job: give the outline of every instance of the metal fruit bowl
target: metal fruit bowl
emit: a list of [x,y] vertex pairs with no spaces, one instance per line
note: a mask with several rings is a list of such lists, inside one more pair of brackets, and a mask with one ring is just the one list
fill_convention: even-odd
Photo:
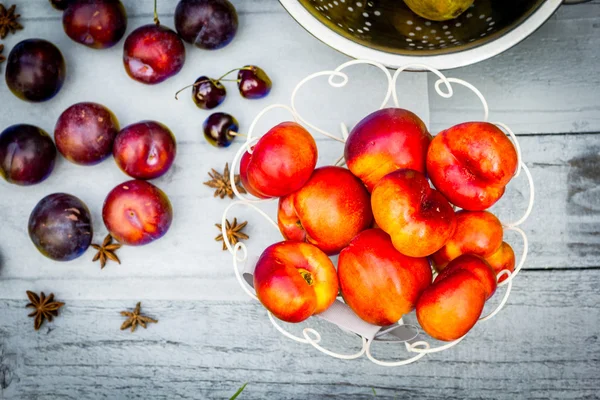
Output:
[[[373,60],[392,67],[414,63],[425,63],[437,69],[450,69],[478,62],[498,54],[513,46],[531,34],[544,23],[563,2],[563,0],[475,0],[473,5],[456,19],[445,21],[429,21],[413,13],[402,0],[279,0],[294,19],[318,39],[341,52],[355,58]],[[571,0],[563,3],[578,2],[582,0]]]

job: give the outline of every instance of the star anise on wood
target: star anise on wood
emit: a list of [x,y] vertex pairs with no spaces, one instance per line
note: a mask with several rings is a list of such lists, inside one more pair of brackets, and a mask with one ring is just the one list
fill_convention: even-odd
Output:
[[6,59],[7,58],[3,56],[2,53],[4,49],[4,45],[2,44],[0,44],[0,64],[3,63]]
[[19,14],[15,14],[16,6],[17,5],[13,5],[7,10],[3,4],[0,4],[0,38],[4,39],[10,31],[13,35],[17,30],[23,29],[23,27],[17,20],[20,16]]
[[[240,240],[246,240],[250,237],[241,231],[247,226],[247,221],[239,224],[237,222],[237,218],[234,218],[233,223],[230,223],[229,220],[226,220],[226,234],[231,246],[235,246]],[[222,224],[214,224],[221,232],[215,239],[217,241],[223,241],[223,250],[228,250],[222,232]]]
[[[208,174],[212,180],[203,183],[212,188],[216,189],[214,193],[214,197],[219,197],[222,199],[226,196],[232,199],[234,198],[234,193],[231,185],[230,176],[230,172],[229,167],[227,162],[223,174],[221,174],[214,169],[210,169],[212,170]],[[234,175],[234,181],[235,185],[239,193],[247,193],[243,186],[241,184],[240,175]]]
[[129,318],[122,324],[120,329],[124,330],[131,327],[131,332],[135,331],[138,325],[140,325],[146,329],[147,327],[146,323],[157,323],[159,321],[146,316],[140,315],[141,303],[142,302],[138,302],[133,312],[126,311],[122,311],[121,315]]
[[58,310],[66,303],[54,301],[54,295],[52,292],[47,298],[43,291],[39,296],[35,293],[30,291],[26,291],[30,303],[25,306],[28,308],[35,308],[35,310],[27,316],[31,317],[35,317],[34,322],[34,329],[38,331],[46,318],[50,323],[56,315],[58,317]]
[[113,237],[109,234],[108,234],[101,245],[96,244],[92,244],[92,247],[97,250],[97,252],[94,257],[92,261],[94,262],[99,260],[102,270],[105,266],[107,261],[110,260],[117,262],[119,264],[121,264],[120,260],[116,254],[116,250],[121,249],[122,245],[118,243],[113,243]]

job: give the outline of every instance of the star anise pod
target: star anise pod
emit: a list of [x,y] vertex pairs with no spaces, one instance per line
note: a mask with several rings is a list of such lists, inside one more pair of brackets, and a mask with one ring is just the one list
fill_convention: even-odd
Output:
[[[226,196],[232,199],[234,198],[234,193],[231,185],[230,176],[230,172],[229,167],[227,162],[223,174],[221,174],[214,169],[212,169],[208,174],[211,178],[211,180],[203,183],[210,187],[216,189],[213,197],[219,197],[222,199]],[[240,175],[234,175],[234,181],[235,185],[239,193],[247,193],[243,186],[241,184]]]
[[20,16],[19,14],[15,14],[16,6],[17,5],[13,5],[7,10],[3,4],[0,4],[0,39],[4,39],[10,31],[13,35],[17,30],[23,29],[23,27],[17,20]]
[[105,267],[107,260],[111,260],[121,264],[120,260],[115,252],[123,246],[118,243],[113,243],[113,238],[109,233],[103,241],[102,245],[92,244],[91,246],[98,251],[97,252],[94,257],[92,261],[94,262],[100,260],[101,270]]
[[[230,242],[231,246],[235,246],[240,240],[245,240],[249,239],[249,236],[242,232],[243,228],[247,226],[247,221],[240,224],[237,223],[237,218],[234,218],[233,223],[230,223],[229,220],[226,220],[226,232],[229,243]],[[215,239],[217,241],[223,241],[223,250],[227,250],[226,242],[221,232]],[[222,224],[215,224],[216,227],[222,232]]]
[[28,297],[31,302],[25,306],[28,308],[35,308],[35,310],[27,316],[31,317],[35,317],[34,324],[35,330],[39,330],[45,319],[51,322],[55,316],[58,316],[58,310],[66,303],[54,301],[54,295],[52,292],[47,298],[42,291],[39,297],[36,293],[30,291],[26,291]]
[[0,64],[3,63],[6,59],[7,58],[3,56],[2,53],[4,49],[4,45],[2,44],[0,44]]
[[159,321],[146,316],[140,315],[141,303],[142,302],[138,302],[133,312],[126,311],[122,311],[121,315],[129,318],[122,324],[120,329],[124,330],[131,327],[131,332],[135,331],[138,325],[140,325],[146,329],[147,327],[146,323],[157,323]]

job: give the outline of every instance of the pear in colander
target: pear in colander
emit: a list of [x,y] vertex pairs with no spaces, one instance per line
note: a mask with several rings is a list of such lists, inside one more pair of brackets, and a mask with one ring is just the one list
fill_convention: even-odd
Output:
[[426,19],[436,21],[443,21],[453,19],[459,16],[473,4],[474,0],[404,0],[407,5],[413,12]]

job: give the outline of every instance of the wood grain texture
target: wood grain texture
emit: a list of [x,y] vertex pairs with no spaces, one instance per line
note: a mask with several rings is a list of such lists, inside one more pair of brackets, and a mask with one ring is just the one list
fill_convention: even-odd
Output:
[[[588,3],[571,6],[561,6],[555,15],[537,31],[518,45],[502,54],[477,64],[448,72],[448,76],[464,79],[476,86],[488,100],[491,120],[504,122],[521,134],[543,133],[600,132],[600,95],[598,91],[600,76],[598,71],[600,40],[600,2],[596,0]],[[432,130],[436,133],[460,121],[481,119],[482,112],[477,98],[466,89],[458,87],[456,97],[449,100],[439,97],[434,90],[435,77],[430,75],[430,97]]]
[[[100,216],[103,199],[111,188],[128,178],[109,160],[93,168],[76,167],[61,158],[53,175],[41,185],[23,189],[0,181],[0,399],[227,399],[247,380],[250,384],[239,399],[515,399],[519,398],[600,399],[600,310],[600,189],[600,106],[598,66],[600,1],[561,9],[544,27],[515,48],[487,62],[450,72],[477,85],[490,101],[491,118],[511,125],[520,134],[524,157],[536,181],[536,206],[530,220],[523,227],[530,237],[530,257],[506,308],[496,318],[475,328],[470,337],[450,351],[429,356],[412,366],[395,369],[380,368],[366,360],[346,361],[333,360],[310,347],[286,340],[269,324],[263,308],[247,299],[234,278],[229,256],[211,239],[219,233],[214,226],[228,202],[214,199],[210,189],[202,185],[210,168],[221,168],[231,160],[240,142],[225,150],[212,148],[203,139],[199,128],[209,113],[196,109],[187,95],[175,102],[174,92],[204,74],[214,77],[231,68],[251,63],[261,65],[273,78],[274,90],[267,99],[253,102],[240,99],[233,85],[221,110],[236,115],[244,132],[257,112],[270,103],[289,103],[289,96],[297,81],[316,70],[331,69],[349,59],[317,41],[294,22],[275,0],[233,0],[240,14],[240,33],[230,46],[212,53],[188,47],[187,62],[181,73],[160,86],[146,87],[128,79],[121,64],[122,43],[106,51],[93,51],[70,41],[62,31],[59,14],[42,0],[18,0],[26,30],[7,37],[5,54],[21,39],[41,36],[59,45],[68,62],[68,78],[58,97],[44,104],[23,104],[0,83],[0,129],[15,123],[34,123],[51,133],[61,111],[77,101],[97,101],[113,109],[123,126],[145,119],[157,119],[172,128],[180,147],[174,168],[156,183],[172,198],[176,218],[168,236],[143,248],[123,248],[119,253],[124,265],[109,264],[103,271],[91,262],[92,252],[71,263],[54,263],[35,252],[25,230],[30,211],[43,196],[61,190],[82,197],[92,211],[96,241],[106,234]],[[307,85],[297,101],[303,114],[335,133],[341,120],[350,126],[379,105],[383,83],[379,70],[360,67],[351,72],[350,86],[341,90],[325,90],[324,81]],[[401,105],[418,113],[434,132],[462,119],[480,118],[476,100],[464,92],[447,102],[437,98],[425,74],[406,74],[401,81]],[[51,291],[67,303],[58,319],[36,332],[27,316],[25,290]],[[231,215],[249,220],[251,258],[279,236],[249,210],[235,209]],[[518,219],[526,193],[523,176],[511,184],[505,198],[494,208],[504,221]],[[160,322],[134,334],[117,330],[123,321],[118,311],[133,308],[140,299],[143,311]],[[326,324],[312,321],[324,338],[324,346],[344,353],[358,349],[358,340]],[[151,0],[124,0],[130,18],[128,32],[151,21]],[[329,163],[342,153],[341,144],[319,138],[320,165]],[[159,0],[162,23],[172,26],[172,14],[177,0]],[[392,359],[405,356],[398,347],[377,347],[375,355]],[[289,116],[277,110],[258,126],[258,132]],[[520,250],[517,235],[508,238]],[[265,207],[274,216],[275,203]]]
[[[63,298],[67,303],[57,320],[35,333],[24,309],[25,299],[0,301],[3,315],[10,323],[0,327],[0,396],[9,399],[99,399],[103,398],[226,399],[244,382],[250,382],[242,399],[319,399],[324,398],[373,399],[492,399],[539,398],[565,399],[596,398],[600,392],[600,343],[598,338],[600,322],[600,294],[596,289],[600,283],[600,270],[547,272],[526,272],[516,279],[513,293],[507,307],[496,318],[476,327],[468,338],[451,350],[430,356],[413,365],[396,369],[379,367],[364,359],[349,362],[329,358],[307,345],[297,344],[283,337],[270,325],[262,308],[257,304],[245,302],[149,301],[142,302],[142,310],[160,322],[132,334],[118,330],[122,320],[118,311],[134,307],[133,301],[108,301],[94,302]],[[343,333],[325,323],[309,323],[322,332],[324,346],[349,353],[359,345],[357,338]],[[384,359],[407,356],[398,345],[381,345],[374,350],[377,356]]]

